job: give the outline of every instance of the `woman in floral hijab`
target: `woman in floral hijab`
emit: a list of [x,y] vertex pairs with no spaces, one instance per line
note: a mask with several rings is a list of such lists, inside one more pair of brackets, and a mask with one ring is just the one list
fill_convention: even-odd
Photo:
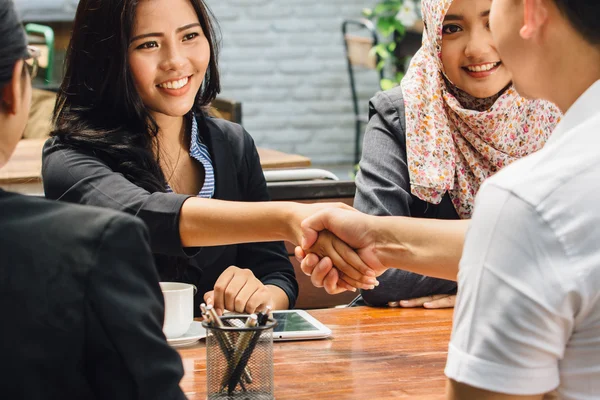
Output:
[[[500,60],[491,38],[488,22],[491,0],[422,0],[422,9],[425,26],[421,48],[414,57],[400,87],[379,93],[370,101],[370,119],[365,136],[359,174],[356,179],[357,191],[354,205],[358,210],[375,215],[389,215],[448,219],[471,218],[476,193],[485,179],[512,162],[540,149],[560,118],[560,112],[553,104],[543,101],[530,101],[521,97],[512,86],[510,75]],[[393,301],[393,305],[436,307],[453,306],[457,283],[397,270],[389,270],[379,278],[380,285],[376,289],[362,293],[366,302],[373,305],[383,305]]]

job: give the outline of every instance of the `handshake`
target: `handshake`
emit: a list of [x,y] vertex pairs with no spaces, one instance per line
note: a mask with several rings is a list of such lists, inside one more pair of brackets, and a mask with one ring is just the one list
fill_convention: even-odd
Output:
[[465,235],[469,224],[469,220],[440,220],[403,217],[381,217],[364,214],[344,204],[321,204],[301,205],[315,208],[303,217],[293,236],[300,245],[295,248],[295,256],[301,263],[301,268],[304,273],[311,276],[312,283],[318,287],[324,287],[328,294],[336,294],[344,291],[369,290],[378,285],[377,277],[384,273],[388,268],[398,268],[424,275],[445,279],[456,280]]
[[341,203],[309,205],[320,209],[302,220],[300,227],[301,231],[300,235],[296,235],[298,245],[295,250],[296,257],[301,263],[301,268],[304,273],[311,276],[312,283],[318,287],[324,287],[328,294],[335,294],[345,291],[356,291],[356,289],[372,289],[379,284],[376,278],[388,268],[378,252],[382,239],[378,234],[376,217],[369,216]]

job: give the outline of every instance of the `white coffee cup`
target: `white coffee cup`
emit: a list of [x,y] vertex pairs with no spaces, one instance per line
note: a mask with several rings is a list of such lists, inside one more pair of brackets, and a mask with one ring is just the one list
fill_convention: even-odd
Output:
[[197,291],[196,287],[191,284],[175,282],[159,282],[164,297],[165,309],[165,313],[163,331],[167,339],[179,338],[187,332],[193,320],[194,314],[194,302],[193,298]]

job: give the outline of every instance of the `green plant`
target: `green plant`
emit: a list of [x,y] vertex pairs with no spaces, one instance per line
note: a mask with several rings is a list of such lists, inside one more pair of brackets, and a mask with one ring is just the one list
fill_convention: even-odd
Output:
[[377,67],[380,70],[384,70],[384,77],[380,83],[382,89],[386,90],[398,85],[404,76],[404,59],[398,59],[395,54],[396,47],[406,34],[406,27],[410,27],[416,23],[420,17],[419,12],[420,0],[381,0],[372,8],[367,8],[363,10],[363,15],[374,23],[379,33],[383,40],[371,50],[379,56],[380,61]]

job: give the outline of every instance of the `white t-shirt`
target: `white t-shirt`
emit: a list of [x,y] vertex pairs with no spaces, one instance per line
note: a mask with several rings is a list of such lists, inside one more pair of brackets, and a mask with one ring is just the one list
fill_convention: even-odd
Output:
[[577,101],[566,114],[544,148],[538,152],[512,164],[484,183],[477,197],[474,215],[466,240],[458,276],[459,292],[454,316],[453,329],[445,373],[451,379],[475,387],[495,392],[519,395],[545,394],[557,388],[561,399],[600,399],[600,81],[596,81]]

